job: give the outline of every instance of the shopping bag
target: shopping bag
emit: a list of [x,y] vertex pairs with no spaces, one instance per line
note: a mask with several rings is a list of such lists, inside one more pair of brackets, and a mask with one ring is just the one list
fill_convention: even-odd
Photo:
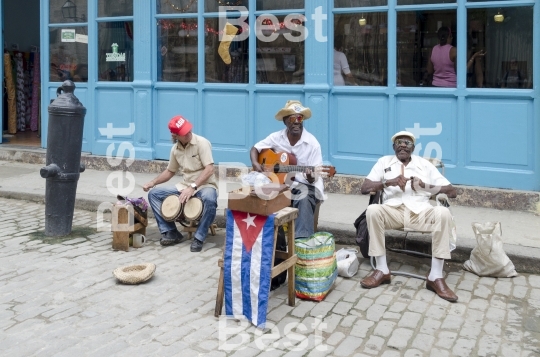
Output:
[[337,265],[335,253],[335,243],[333,235],[327,232],[317,232],[306,238],[300,238],[295,240],[295,251],[298,258],[295,267],[295,293],[298,298],[317,301],[323,300],[331,288],[337,276]]
[[479,276],[492,277],[513,277],[518,275],[513,264],[504,251],[502,239],[502,230],[500,222],[487,222],[483,224],[474,222],[472,227],[476,237],[477,245],[473,249],[469,260],[464,263],[464,269],[469,271]]
[[357,273],[359,266],[359,262],[357,256],[358,250],[354,249],[347,248],[343,248],[336,252],[336,257],[337,263],[338,275],[344,277],[353,277]]

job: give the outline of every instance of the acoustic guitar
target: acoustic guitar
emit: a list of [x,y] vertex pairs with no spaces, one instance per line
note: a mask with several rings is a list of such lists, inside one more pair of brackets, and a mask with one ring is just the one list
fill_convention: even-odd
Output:
[[297,161],[295,155],[284,152],[280,152],[276,153],[273,149],[264,149],[259,154],[258,159],[258,163],[261,164],[266,172],[273,172],[278,178],[280,184],[284,184],[289,173],[305,172],[306,169],[310,169],[315,175],[318,175],[324,178],[335,176],[336,171],[334,166],[325,165],[321,166],[300,166],[296,165]]

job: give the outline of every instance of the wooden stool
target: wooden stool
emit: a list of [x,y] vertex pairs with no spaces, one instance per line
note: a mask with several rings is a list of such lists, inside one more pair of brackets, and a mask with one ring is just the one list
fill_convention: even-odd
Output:
[[[271,269],[271,278],[275,277],[286,270],[288,271],[288,302],[289,306],[295,306],[295,266],[297,259],[295,252],[294,231],[294,221],[298,215],[298,208],[286,207],[275,213],[274,224],[274,246],[272,260],[272,265],[276,256],[277,257],[285,260]],[[217,262],[220,269],[220,274],[217,293],[214,317],[219,317],[223,308],[224,298],[224,263],[222,258]],[[286,223],[290,224],[287,231],[287,241],[288,247],[287,252],[276,250],[276,245],[278,233],[278,227]]]
[[[114,205],[112,212],[112,225],[113,237],[112,248],[115,250],[129,251],[129,236],[135,233],[140,233],[146,236],[146,228],[148,224],[147,215],[147,211],[140,214],[130,205]],[[130,220],[134,224],[130,225]]]
[[[183,224],[183,232],[187,232],[189,237],[189,239],[191,239],[193,234],[197,231],[199,222],[197,221],[190,221],[188,226],[184,226]],[[215,236],[216,234],[217,224],[213,223],[209,226],[210,235]]]

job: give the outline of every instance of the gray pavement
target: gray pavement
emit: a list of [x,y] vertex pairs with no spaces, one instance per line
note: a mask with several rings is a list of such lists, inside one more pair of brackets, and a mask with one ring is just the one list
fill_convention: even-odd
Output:
[[[471,226],[473,222],[501,221],[505,250],[520,272],[540,273],[540,218],[536,213],[461,206],[451,206],[457,226],[458,246],[452,258],[460,263],[467,260],[476,242]],[[360,195],[331,194],[320,209],[319,230],[332,232],[338,242],[345,244],[354,244],[355,231],[352,223],[368,205],[368,197]],[[0,161],[0,197],[44,201],[45,180],[39,176],[39,170],[44,165],[4,161]],[[127,188],[129,183],[127,176],[132,173],[93,170],[88,169],[80,175],[77,191],[77,207],[95,211],[101,202],[115,202],[117,191],[110,192],[107,186]],[[411,243],[422,246],[426,252],[430,251],[429,242],[421,235],[410,235],[405,241],[403,232],[390,231],[387,235],[387,245],[392,246]],[[148,197],[142,189],[142,185],[155,177],[156,173],[133,173],[136,184],[128,191],[130,197]],[[223,212],[227,205],[227,192],[239,186],[235,183],[229,182],[221,185],[218,206],[218,224],[224,225]]]
[[[540,275],[523,274],[511,279],[480,278],[462,270],[458,264],[449,263],[445,269],[447,282],[460,298],[454,305],[439,298],[425,288],[423,280],[393,276],[391,284],[369,290],[360,288],[359,282],[370,270],[368,262],[362,258],[359,272],[351,279],[339,277],[325,300],[319,303],[297,300],[294,307],[288,306],[286,284],[272,292],[269,301],[267,332],[263,332],[242,321],[213,317],[219,270],[216,262],[222,257],[224,230],[219,228],[216,237],[209,237],[201,253],[190,253],[188,241],[172,247],[161,247],[155,221],[151,218],[147,234],[149,241],[144,247],[127,252],[113,251],[111,247],[112,233],[96,231],[96,213],[83,210],[75,210],[73,233],[69,237],[53,239],[44,237],[44,204],[16,199],[0,198],[0,355],[5,356],[260,356],[294,357],[299,356],[406,357],[483,356],[525,357],[540,356]],[[119,284],[111,274],[116,267],[153,261],[158,266],[154,277],[145,284],[135,286]],[[426,274],[429,261],[390,255],[390,268]],[[19,187],[32,191],[31,180],[24,180],[19,176]],[[1,171],[3,190],[7,179],[5,171]],[[18,175],[32,174],[19,166]],[[81,193],[93,194],[82,184]]]

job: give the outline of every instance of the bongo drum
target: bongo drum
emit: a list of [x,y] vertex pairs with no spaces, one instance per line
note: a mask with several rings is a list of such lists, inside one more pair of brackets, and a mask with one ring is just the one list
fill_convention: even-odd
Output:
[[161,214],[164,219],[169,222],[174,221],[182,215],[183,209],[183,205],[180,203],[178,195],[170,195],[162,202],[161,209]]
[[191,197],[185,204],[184,206],[183,213],[184,218],[189,221],[198,221],[201,217],[203,209],[203,203],[201,199],[197,197]]

